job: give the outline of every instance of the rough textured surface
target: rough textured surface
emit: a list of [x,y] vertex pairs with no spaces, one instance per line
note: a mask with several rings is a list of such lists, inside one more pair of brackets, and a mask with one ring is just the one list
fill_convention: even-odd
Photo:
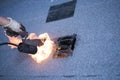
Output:
[[[120,80],[120,0],[78,0],[76,6],[75,12],[73,17],[48,23],[46,23],[46,20],[50,6],[58,4],[69,1],[72,1],[70,0],[36,0],[20,0],[22,1],[14,0],[0,0],[0,15],[7,17],[11,17],[20,22],[26,27],[28,32],[34,32],[38,35],[42,33],[46,32],[50,34],[51,38],[68,35],[75,33],[76,33],[78,38],[77,37],[76,45],[74,51],[74,55],[71,57],[60,59],[54,59],[50,58],[40,64],[38,64],[31,59],[32,58],[25,54],[21,54],[16,50],[18,49],[11,49],[7,46],[0,46],[0,80],[54,80],[60,80],[64,79],[65,80],[69,79],[74,80]],[[3,30],[4,29],[0,28],[0,42],[8,41],[8,40],[4,34]]]

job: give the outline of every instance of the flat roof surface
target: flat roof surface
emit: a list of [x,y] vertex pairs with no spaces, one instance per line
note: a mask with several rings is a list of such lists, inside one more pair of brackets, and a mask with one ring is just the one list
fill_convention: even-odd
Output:
[[[29,55],[20,53],[17,49],[12,49],[6,45],[4,46],[0,46],[0,80],[43,80],[60,80],[64,79],[65,80],[69,79],[74,80],[120,80],[120,0],[77,0],[74,16],[72,17],[47,23],[46,22],[50,6],[51,6],[71,1],[72,0],[19,0],[21,1],[15,0],[1,0],[0,3],[0,14],[1,16],[10,17],[22,23],[26,28],[29,33],[35,32],[38,35],[47,32],[50,36],[52,38],[68,35],[75,33],[77,34],[77,39],[75,47],[73,54],[73,56],[67,58],[55,59],[51,58],[51,57],[39,64],[34,61]],[[2,28],[0,28],[0,43],[4,42],[8,42],[7,38],[4,34],[4,32]]]

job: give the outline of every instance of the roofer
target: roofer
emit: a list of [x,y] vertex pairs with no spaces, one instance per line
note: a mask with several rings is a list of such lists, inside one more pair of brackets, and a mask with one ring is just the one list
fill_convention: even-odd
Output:
[[9,37],[13,37],[14,36],[15,37],[20,36],[23,38],[21,39],[26,39],[28,35],[28,33],[23,25],[18,22],[17,21],[12,19],[12,18],[7,17],[7,18],[0,16],[0,26],[1,26],[5,29],[6,35],[11,36]]

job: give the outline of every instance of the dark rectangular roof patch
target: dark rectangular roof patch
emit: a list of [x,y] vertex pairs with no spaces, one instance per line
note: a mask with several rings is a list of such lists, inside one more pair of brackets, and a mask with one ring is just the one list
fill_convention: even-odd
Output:
[[71,17],[74,15],[75,8],[76,2],[76,0],[75,0],[61,4],[55,5],[50,7],[48,15],[46,22],[49,22],[58,20]]

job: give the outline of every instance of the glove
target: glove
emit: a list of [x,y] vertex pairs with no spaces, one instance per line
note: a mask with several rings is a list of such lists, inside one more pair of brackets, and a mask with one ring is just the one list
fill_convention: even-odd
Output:
[[8,27],[4,27],[5,31],[7,35],[13,37],[13,36],[16,37],[20,35],[23,39],[26,39],[28,36],[28,32],[24,31],[18,32],[16,32],[12,30]]
[[12,36],[17,37],[19,34],[18,33],[14,31],[7,27],[3,28],[5,29],[6,35],[11,36],[9,37],[14,37]]
[[15,37],[19,35],[23,38],[26,38],[28,36],[28,32],[26,32],[26,30],[24,26],[11,18],[7,18],[10,20],[10,23],[6,25],[4,25],[4,27],[6,30],[6,34],[10,36],[15,36]]

